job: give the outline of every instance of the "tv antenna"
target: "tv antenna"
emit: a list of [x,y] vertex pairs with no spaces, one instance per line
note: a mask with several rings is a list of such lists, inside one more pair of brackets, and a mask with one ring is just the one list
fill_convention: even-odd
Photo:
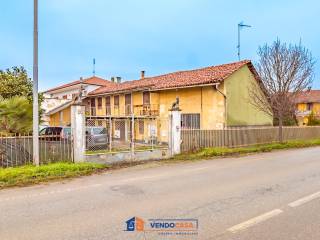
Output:
[[240,53],[241,43],[240,39],[240,35],[241,29],[245,27],[249,28],[253,26],[245,24],[244,24],[242,20],[239,24],[238,22],[238,43],[237,47],[238,51],[238,58],[239,62],[241,60]]
[[93,58],[93,76],[95,76],[95,65],[96,63],[95,58]]

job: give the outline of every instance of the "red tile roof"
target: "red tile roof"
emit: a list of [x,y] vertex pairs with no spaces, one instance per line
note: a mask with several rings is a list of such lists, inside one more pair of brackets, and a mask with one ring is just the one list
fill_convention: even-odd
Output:
[[[82,83],[86,84],[90,84],[100,86],[107,86],[117,84],[110,81],[103,79],[99,77],[91,77],[89,78],[83,79]],[[59,86],[45,91],[45,93],[50,92],[61,89],[76,85],[81,83],[81,80],[76,80],[78,81],[75,81]]]
[[295,98],[295,102],[298,103],[320,103],[320,90],[312,90],[308,91],[305,91],[297,94]]
[[220,82],[224,80],[237,70],[245,65],[249,65],[248,66],[258,80],[258,76],[250,60],[241,61],[232,63],[209,67],[193,70],[176,72],[153,77],[147,77],[143,79],[123,82],[124,83],[117,84],[101,87],[89,93],[89,95],[94,95],[107,93],[124,91],[142,89],[158,90],[162,89],[192,86],[207,84],[211,84]]

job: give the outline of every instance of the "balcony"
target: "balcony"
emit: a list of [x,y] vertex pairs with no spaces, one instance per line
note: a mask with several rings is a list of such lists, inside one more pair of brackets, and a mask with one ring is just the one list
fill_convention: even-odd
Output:
[[302,117],[309,116],[310,115],[312,111],[310,110],[304,110],[302,111],[298,110],[295,112],[297,117]]
[[134,105],[134,114],[140,116],[159,116],[159,105],[157,104],[143,104],[141,105]]
[[308,116],[312,113],[316,116],[320,116],[320,112],[319,111],[305,110],[301,111],[297,110],[295,113],[297,117],[304,117]]
[[87,106],[86,109],[86,115],[89,116],[98,116],[125,117],[132,116],[132,110],[134,114],[134,116],[149,117],[154,117],[159,115],[159,105],[155,104],[149,104],[145,105],[141,104],[143,105],[133,105],[133,109],[131,105],[111,106],[95,107],[91,107]]

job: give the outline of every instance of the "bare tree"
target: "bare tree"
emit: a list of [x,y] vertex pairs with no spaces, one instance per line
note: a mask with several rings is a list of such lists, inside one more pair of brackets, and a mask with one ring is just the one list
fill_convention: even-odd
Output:
[[310,88],[312,84],[314,73],[314,61],[311,52],[300,44],[298,45],[289,45],[281,43],[280,40],[276,40],[271,46],[265,45],[259,48],[258,53],[260,58],[257,64],[257,69],[259,77],[259,84],[258,84],[249,88],[250,96],[250,103],[258,109],[274,117],[279,123],[279,141],[283,143],[283,126],[285,118],[293,115],[295,111],[295,106],[294,99],[297,94]]

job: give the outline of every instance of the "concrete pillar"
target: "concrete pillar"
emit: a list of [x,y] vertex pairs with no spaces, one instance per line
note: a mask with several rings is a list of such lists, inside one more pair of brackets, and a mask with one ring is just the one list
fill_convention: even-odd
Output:
[[171,114],[170,115],[170,127],[169,125],[170,131],[169,148],[170,148],[172,156],[181,153],[181,110],[177,108],[170,110]]
[[84,162],[85,160],[85,144],[86,140],[85,125],[85,105],[84,105],[80,103],[74,103],[71,107],[71,125],[73,140],[73,150],[74,162]]

